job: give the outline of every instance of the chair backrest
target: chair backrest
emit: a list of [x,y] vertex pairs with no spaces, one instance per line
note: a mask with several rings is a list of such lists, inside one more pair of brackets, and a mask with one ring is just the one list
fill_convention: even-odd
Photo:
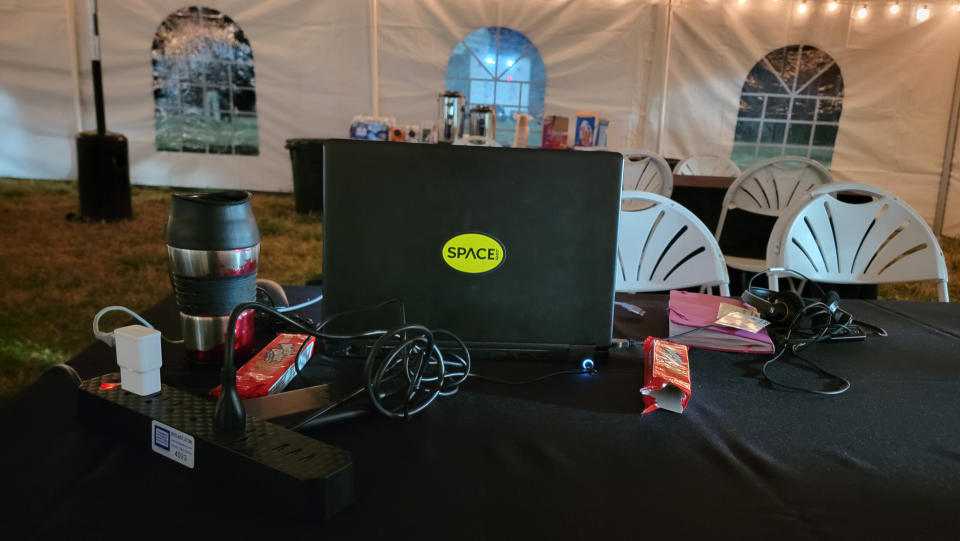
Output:
[[501,147],[502,145],[492,138],[479,135],[468,135],[457,139],[451,144],[459,146],[472,146],[495,147]]
[[[831,283],[880,283],[921,280],[938,281],[940,301],[947,301],[947,270],[943,254],[936,238],[923,218],[906,203],[884,190],[858,183],[839,183],[819,187],[806,194],[778,219],[767,246],[767,265],[772,268],[787,268],[798,271],[813,280]],[[850,203],[839,200],[836,195],[841,192],[869,195],[871,199],[863,203]]]
[[659,194],[670,198],[673,186],[673,176],[669,166],[665,160],[653,153],[642,151],[628,151],[623,153],[624,159],[622,178],[622,186],[623,190],[641,191]]
[[626,191],[621,194],[621,203],[625,206],[630,202],[644,203],[642,210],[621,210],[619,230],[616,290],[622,292],[657,291],[703,285],[718,285],[722,295],[729,295],[727,270],[717,242],[703,223],[691,212],[680,204],[658,194],[636,191]]
[[697,154],[689,157],[678,163],[674,169],[674,175],[718,176],[727,177],[737,177],[742,173],[737,165],[729,159],[724,157],[704,154]]
[[834,182],[831,173],[818,162],[802,157],[782,156],[758,162],[741,173],[728,189],[725,195],[716,231],[716,238],[720,239],[728,210],[736,208],[752,213],[777,217],[802,195],[819,186]]

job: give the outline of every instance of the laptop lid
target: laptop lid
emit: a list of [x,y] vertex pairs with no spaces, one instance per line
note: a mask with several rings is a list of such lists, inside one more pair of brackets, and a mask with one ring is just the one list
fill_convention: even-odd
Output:
[[[371,306],[389,299],[402,299],[407,321],[452,331],[471,346],[498,349],[558,348],[573,346],[607,347],[611,344],[616,251],[622,157],[618,153],[454,146],[339,140],[330,140],[324,144],[323,313],[329,315]],[[341,335],[375,329],[388,329],[401,323],[395,306],[390,311],[363,312],[337,321],[327,329]]]

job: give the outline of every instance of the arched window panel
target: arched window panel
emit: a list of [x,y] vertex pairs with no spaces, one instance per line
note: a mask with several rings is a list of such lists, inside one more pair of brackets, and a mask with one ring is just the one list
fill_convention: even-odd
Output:
[[179,10],[167,17],[158,27],[152,46],[153,88],[155,104],[155,142],[157,151],[168,151],[225,154],[257,155],[259,147],[253,55],[250,44],[240,27],[227,16],[215,10],[202,7],[187,7]]
[[762,159],[784,155],[808,156],[830,168],[841,113],[844,87],[840,67],[829,54],[813,46],[796,44],[772,51],[757,63],[748,74],[743,85],[731,159],[743,169]]
[[457,44],[450,56],[446,74],[446,88],[464,93],[468,109],[478,105],[493,105],[497,113],[497,127],[496,140],[503,145],[512,145],[516,123],[514,114],[525,113],[532,116],[528,146],[540,146],[542,139],[542,127],[546,81],[546,70],[539,52],[532,42],[521,33],[505,27],[488,27],[474,31]]

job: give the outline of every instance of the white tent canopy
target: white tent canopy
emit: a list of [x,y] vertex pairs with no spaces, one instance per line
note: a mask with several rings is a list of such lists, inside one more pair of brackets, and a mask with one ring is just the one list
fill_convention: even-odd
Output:
[[[830,168],[838,181],[865,182],[895,193],[933,224],[940,199],[944,234],[960,237],[960,149],[950,130],[960,54],[960,15],[952,2],[903,3],[900,14],[891,14],[885,2],[868,2],[869,15],[856,17],[862,3],[842,3],[832,12],[824,1],[809,0],[806,14],[797,12],[801,0],[688,0],[665,2],[634,0],[269,0],[257,3],[221,0],[194,3],[226,14],[243,30],[254,55],[258,152],[255,156],[157,151],[151,44],[161,23],[185,4],[168,0],[100,1],[100,31],[108,128],[129,138],[132,181],[139,184],[291,191],[291,169],[284,141],[296,137],[344,137],[353,115],[376,113],[396,117],[400,125],[433,119],[450,55],[455,45],[476,29],[500,25],[521,32],[537,47],[546,68],[545,113],[570,116],[587,109],[610,119],[609,145],[614,148],[659,150],[663,156],[681,158],[697,153],[731,156],[740,108],[740,91],[751,68],[772,51],[793,44],[811,45],[827,53],[843,71],[843,105]],[[86,1],[21,0],[0,7],[0,176],[76,179],[75,132],[95,127],[90,74],[90,25]],[[915,11],[928,3],[931,17],[919,22]]]

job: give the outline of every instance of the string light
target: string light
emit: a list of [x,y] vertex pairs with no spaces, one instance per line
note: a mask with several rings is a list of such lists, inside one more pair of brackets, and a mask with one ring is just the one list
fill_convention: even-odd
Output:
[[959,0],[956,4],[955,8],[957,12],[960,12],[960,2]]
[[738,0],[738,2],[740,5],[744,5],[746,2],[746,0]]
[[828,10],[832,12],[837,10],[839,5],[837,1],[833,1],[829,2],[828,6]]
[[918,21],[922,22],[929,18],[930,14],[930,11],[927,5],[923,5],[922,7],[917,10],[916,15]]
[[806,13],[807,9],[807,7],[806,0],[802,0],[802,1],[797,7],[797,9],[798,13],[802,14]]
[[895,14],[899,13],[900,9],[900,5],[898,1],[891,5],[889,9],[891,14]]
[[866,4],[863,4],[858,10],[856,14],[858,18],[862,19],[867,17],[868,13],[868,9]]

